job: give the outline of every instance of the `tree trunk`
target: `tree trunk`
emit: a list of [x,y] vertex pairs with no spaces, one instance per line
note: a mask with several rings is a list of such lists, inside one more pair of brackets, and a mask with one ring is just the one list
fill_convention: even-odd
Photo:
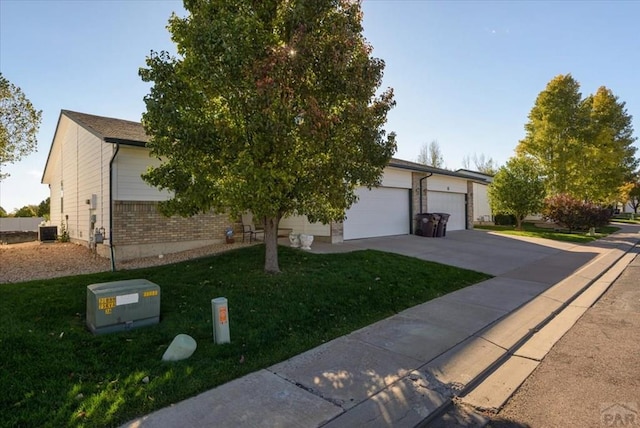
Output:
[[280,273],[278,258],[278,246],[277,242],[278,236],[277,237],[278,232],[279,218],[273,217],[267,217],[264,222],[265,258],[265,262],[264,269],[266,273],[272,273],[270,274]]
[[516,218],[516,230],[522,231],[522,224],[524,217],[517,215]]

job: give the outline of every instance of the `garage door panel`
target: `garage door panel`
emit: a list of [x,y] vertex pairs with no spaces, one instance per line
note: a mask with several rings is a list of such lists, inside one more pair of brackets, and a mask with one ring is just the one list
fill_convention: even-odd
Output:
[[447,230],[463,230],[466,228],[465,213],[465,194],[445,192],[428,191],[428,202],[427,204],[429,212],[436,213],[440,212],[445,213],[449,213],[450,217],[447,223]]
[[359,199],[346,213],[347,218],[344,223],[344,240],[372,237],[408,234],[410,226],[409,201],[410,196],[408,189],[381,187],[370,189],[364,188],[356,189]]

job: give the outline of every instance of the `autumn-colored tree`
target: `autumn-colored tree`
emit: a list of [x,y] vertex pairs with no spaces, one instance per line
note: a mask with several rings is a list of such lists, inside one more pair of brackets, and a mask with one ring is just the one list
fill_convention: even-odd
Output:
[[36,150],[37,146],[37,134],[41,120],[41,111],[36,110],[20,88],[13,84],[0,73],[0,181],[9,175],[2,173],[2,165],[16,163],[23,157]]
[[160,206],[166,214],[191,215],[211,209],[236,216],[250,210],[256,222],[265,225],[265,272],[278,272],[277,229],[281,218],[292,214],[307,215],[311,221],[329,222],[343,220],[346,209],[356,200],[355,187],[378,185],[383,170],[396,150],[395,135],[383,129],[388,111],[394,106],[392,89],[379,92],[385,62],[371,56],[372,49],[362,35],[362,14],[360,2],[345,0],[296,1],[292,0],[185,0],[186,17],[171,16],[168,27],[177,46],[177,58],[165,52],[152,52],[140,72],[142,79],[153,84],[145,99],[146,107],[142,122],[151,138],[149,144],[152,154],[164,160],[162,165],[149,170],[143,177],[152,185],[173,191],[173,198]]
[[585,123],[584,113],[581,109],[581,96],[579,83],[570,75],[558,75],[548,83],[545,89],[538,96],[534,106],[529,114],[529,120],[525,126],[526,135],[516,148],[516,152],[521,155],[525,154],[536,160],[546,178],[547,193],[551,195],[561,193],[570,193],[570,188],[579,173],[579,169],[582,161],[581,138]]
[[625,104],[606,87],[600,87],[595,94],[582,99],[579,83],[570,75],[560,75],[550,81],[544,91],[539,94],[529,116],[529,122],[525,125],[526,135],[516,148],[517,154],[525,154],[537,160],[546,175],[547,195],[568,194],[581,200],[603,203],[612,203],[618,197],[618,190],[629,178],[639,163],[635,158],[636,147],[631,146],[635,141],[631,119],[625,108]]
[[595,94],[586,98],[583,102],[583,107],[588,114],[588,123],[582,141],[583,154],[581,169],[581,179],[576,182],[576,190],[572,193],[583,200],[611,203],[617,199],[619,194],[619,188],[631,178],[638,164],[635,156],[636,148],[632,145],[636,139],[633,135],[632,118],[626,111],[624,102],[620,102],[611,90],[601,86]]
[[633,186],[628,193],[628,202],[631,207],[634,211],[635,214],[637,214],[640,207],[640,182],[635,182]]
[[540,169],[534,159],[523,156],[511,158],[505,165],[499,169],[488,188],[489,201],[494,213],[514,214],[516,221],[516,229],[521,230],[523,221],[527,215],[537,213],[542,209],[545,195],[545,188]]

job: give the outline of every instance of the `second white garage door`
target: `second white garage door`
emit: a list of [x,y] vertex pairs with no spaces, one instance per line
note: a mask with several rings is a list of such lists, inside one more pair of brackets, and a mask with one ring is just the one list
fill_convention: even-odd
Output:
[[347,218],[344,223],[344,229],[343,236],[345,240],[373,237],[409,234],[410,224],[410,193],[409,189],[381,187],[371,189],[363,188],[356,189],[360,199],[346,213]]
[[449,213],[450,217],[447,224],[447,230],[464,230],[466,225],[465,218],[465,194],[433,191],[429,191],[427,196],[428,200],[427,202],[428,212],[435,213]]

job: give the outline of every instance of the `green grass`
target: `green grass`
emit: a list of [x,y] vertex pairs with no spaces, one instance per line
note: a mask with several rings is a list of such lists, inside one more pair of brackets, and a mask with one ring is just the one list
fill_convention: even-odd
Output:
[[[487,275],[373,250],[344,254],[316,255],[285,248],[280,248],[280,263],[284,273],[270,277],[262,272],[264,247],[255,246],[189,262],[133,271],[124,271],[0,285],[0,426],[113,426],[194,395],[238,377],[276,363],[412,306],[486,279]],[[85,328],[86,286],[95,283],[132,278],[145,278],[161,286],[161,322],[155,326],[95,337]],[[221,296],[228,297],[232,344],[213,345],[210,299]],[[191,358],[182,362],[163,363],[160,358],[173,338],[178,333],[187,333],[197,340],[198,348]]]
[[577,231],[573,232],[563,231],[555,231],[552,229],[536,227],[533,223],[525,222],[521,231],[516,230],[514,226],[493,226],[489,225],[473,226],[478,229],[490,230],[509,235],[523,236],[550,239],[560,241],[580,243],[588,243],[608,235],[618,230],[618,227],[608,226],[597,229],[595,236],[589,236],[587,232],[583,232]]
[[625,214],[620,214],[616,216],[612,219],[612,221],[620,223],[629,224],[640,224],[640,214],[633,214],[633,218],[630,213],[623,213]]

